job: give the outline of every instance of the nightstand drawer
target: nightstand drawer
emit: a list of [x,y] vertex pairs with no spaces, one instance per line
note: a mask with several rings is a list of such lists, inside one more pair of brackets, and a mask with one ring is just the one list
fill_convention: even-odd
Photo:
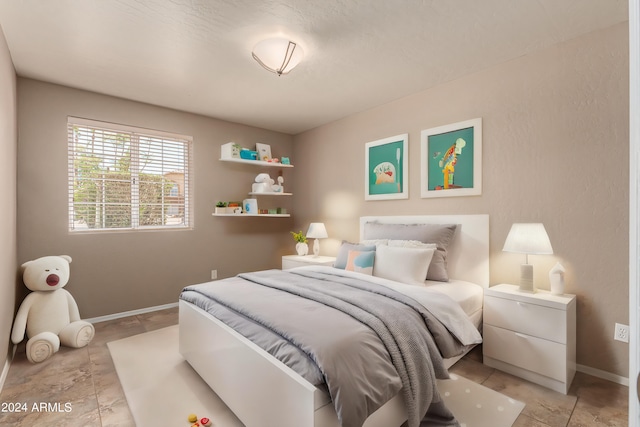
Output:
[[484,325],[490,325],[563,344],[566,344],[567,336],[566,320],[567,316],[566,311],[560,310],[526,302],[485,295],[484,302]]
[[520,368],[546,376],[562,382],[566,381],[567,375],[566,366],[567,350],[565,345],[485,324],[483,331],[483,351],[486,356],[502,361]]

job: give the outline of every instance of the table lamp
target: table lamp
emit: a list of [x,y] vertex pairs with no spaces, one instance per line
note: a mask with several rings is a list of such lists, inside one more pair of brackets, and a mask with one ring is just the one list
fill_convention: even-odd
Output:
[[533,281],[533,266],[528,263],[528,254],[536,255],[549,254],[553,254],[553,250],[548,236],[542,223],[514,223],[511,228],[504,244],[503,251],[513,253],[525,253],[525,264],[521,264],[520,291],[534,292]]
[[313,247],[313,251],[314,257],[318,257],[320,250],[320,246],[319,239],[328,238],[328,235],[324,223],[311,223],[306,234],[306,237],[315,239]]

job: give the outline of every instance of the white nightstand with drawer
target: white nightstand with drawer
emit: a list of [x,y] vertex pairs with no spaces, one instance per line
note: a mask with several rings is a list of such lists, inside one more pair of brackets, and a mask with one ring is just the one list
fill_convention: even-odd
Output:
[[282,256],[282,270],[284,270],[296,267],[314,265],[322,265],[331,266],[335,263],[336,259],[335,257],[306,255],[307,256],[290,255]]
[[538,291],[534,293],[521,292],[516,285],[501,284],[485,289],[483,319],[483,356],[484,364],[498,369],[566,394],[570,386],[576,371],[576,295],[553,295],[545,291]]

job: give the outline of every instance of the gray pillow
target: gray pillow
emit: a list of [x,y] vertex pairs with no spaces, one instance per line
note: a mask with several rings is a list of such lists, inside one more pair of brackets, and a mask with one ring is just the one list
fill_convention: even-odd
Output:
[[348,260],[349,251],[353,250],[360,251],[375,251],[377,246],[361,245],[344,241],[343,241],[336,258],[334,265],[335,268],[345,269],[347,264]]
[[430,280],[447,282],[449,279],[447,268],[447,250],[453,239],[457,226],[456,224],[386,224],[375,222],[368,222],[364,224],[363,240],[385,239],[404,240],[416,240],[425,243],[433,243],[437,245],[437,249],[432,259],[427,275],[426,279]]

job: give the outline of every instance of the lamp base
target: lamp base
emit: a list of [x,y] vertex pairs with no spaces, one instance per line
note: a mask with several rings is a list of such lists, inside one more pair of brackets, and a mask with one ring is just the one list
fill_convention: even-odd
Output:
[[522,264],[521,266],[520,287],[520,291],[527,292],[535,292],[533,284],[533,265],[529,264]]
[[316,238],[314,241],[313,248],[313,256],[318,258],[320,250],[320,246],[319,239]]

